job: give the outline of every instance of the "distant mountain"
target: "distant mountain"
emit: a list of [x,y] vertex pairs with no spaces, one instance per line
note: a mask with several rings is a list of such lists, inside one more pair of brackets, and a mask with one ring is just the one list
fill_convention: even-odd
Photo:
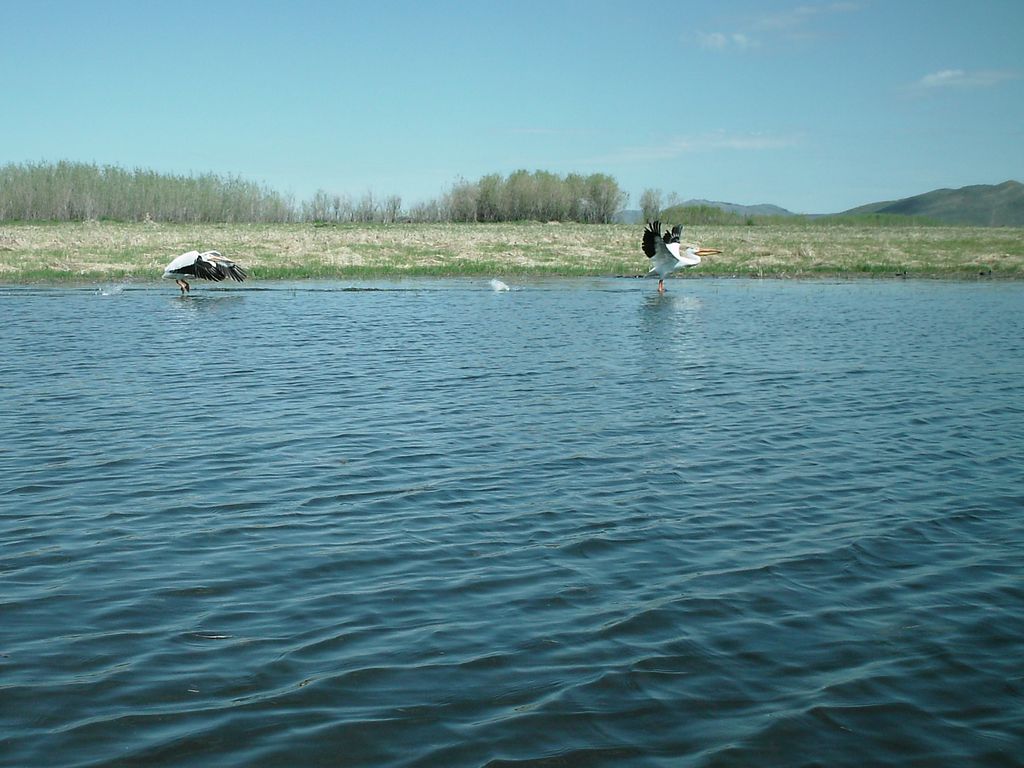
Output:
[[742,216],[794,216],[793,212],[772,204],[745,205],[701,199],[691,199],[682,203],[682,207],[691,207],[704,206],[716,208],[731,213],[736,213]]
[[953,189],[940,189],[899,200],[874,203],[847,210],[838,215],[887,214],[922,216],[944,223],[996,227],[1024,227],[1024,184],[1011,180],[998,185],[976,185]]
[[[867,204],[835,214],[812,214],[810,218],[832,215],[837,216],[873,214],[886,214],[922,217],[941,223],[993,227],[1024,227],[1024,184],[1012,180],[996,185],[976,185],[953,189],[939,189],[904,199]],[[699,199],[690,199],[674,207],[709,207],[744,216],[792,216],[799,215],[773,204],[745,205]],[[624,210],[617,213],[614,221],[631,224],[642,223],[642,213],[638,210]]]
[[613,223],[630,224],[635,224],[643,222],[642,210],[632,209],[628,209],[626,210],[622,210],[615,214],[613,218]]
[[[731,203],[712,201],[701,199],[692,199],[672,206],[670,210],[686,207],[710,207],[731,213],[735,213],[741,216],[792,216],[796,214],[778,206],[767,204],[762,204],[749,206]],[[617,223],[623,223],[630,224],[643,223],[642,211],[634,209],[618,211],[613,220]]]

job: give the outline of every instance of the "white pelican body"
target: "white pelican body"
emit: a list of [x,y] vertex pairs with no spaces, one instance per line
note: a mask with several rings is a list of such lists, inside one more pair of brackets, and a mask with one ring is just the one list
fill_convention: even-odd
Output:
[[183,295],[190,291],[188,279],[203,279],[219,282],[229,278],[239,282],[244,281],[247,276],[244,270],[231,260],[224,257],[217,251],[206,251],[201,253],[196,250],[192,250],[173,259],[165,268],[163,278],[174,279],[180,288]]
[[697,266],[704,256],[722,253],[718,249],[704,248],[689,244],[681,254],[680,236],[683,228],[679,225],[674,226],[671,231],[662,232],[660,221],[648,222],[643,234],[642,249],[646,256],[651,259],[651,267],[647,276],[657,275],[659,279],[658,290],[664,292],[664,279],[670,274],[680,268]]

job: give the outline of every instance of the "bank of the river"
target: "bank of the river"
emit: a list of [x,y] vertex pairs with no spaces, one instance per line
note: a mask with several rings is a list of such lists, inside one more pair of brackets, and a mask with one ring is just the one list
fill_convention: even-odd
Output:
[[[186,225],[147,223],[86,222],[80,223],[0,223],[0,283],[158,279],[165,264],[178,254],[193,249],[215,249],[244,265],[254,279],[342,278],[415,276],[544,275],[636,275],[646,272],[647,260],[639,249],[641,227],[634,225],[585,225],[569,223],[349,225],[319,226],[308,224],[218,224]],[[880,227],[799,222],[792,224],[688,227],[684,238],[723,250],[723,254],[707,259],[693,275],[751,277],[889,276],[1024,279],[1024,230],[963,227]]]

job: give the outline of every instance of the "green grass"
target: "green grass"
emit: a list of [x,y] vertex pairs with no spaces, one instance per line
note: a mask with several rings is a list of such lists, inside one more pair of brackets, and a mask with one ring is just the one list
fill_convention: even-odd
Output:
[[[620,225],[550,224],[424,224],[315,226],[310,224],[177,224],[84,222],[64,223],[0,224],[0,283],[159,280],[164,264],[189,249],[216,249],[242,263],[254,280],[474,276],[569,276],[642,275],[649,266],[640,249],[640,226]],[[995,278],[1024,279],[1024,229],[926,226],[899,226],[801,221],[754,225],[688,226],[683,239],[722,249],[724,253],[709,258],[686,277],[934,277],[975,280],[980,274]]]

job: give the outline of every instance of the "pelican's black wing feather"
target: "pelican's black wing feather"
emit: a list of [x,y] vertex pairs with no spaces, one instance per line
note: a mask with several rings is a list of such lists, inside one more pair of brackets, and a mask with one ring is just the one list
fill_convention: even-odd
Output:
[[656,247],[657,239],[661,239],[660,221],[648,222],[643,234],[642,245],[642,249],[644,253],[648,258],[652,258],[656,253]]
[[206,261],[202,256],[198,256],[193,266],[193,270],[196,277],[217,282],[223,281],[226,277],[226,273],[219,265]]
[[246,279],[247,274],[241,267],[231,260],[222,257],[216,250],[203,255],[209,256],[208,260],[213,263],[225,278],[229,277],[238,282],[242,282]]
[[240,282],[244,281],[247,276],[247,274],[241,267],[234,263],[229,263],[226,268],[228,275],[234,280]]

